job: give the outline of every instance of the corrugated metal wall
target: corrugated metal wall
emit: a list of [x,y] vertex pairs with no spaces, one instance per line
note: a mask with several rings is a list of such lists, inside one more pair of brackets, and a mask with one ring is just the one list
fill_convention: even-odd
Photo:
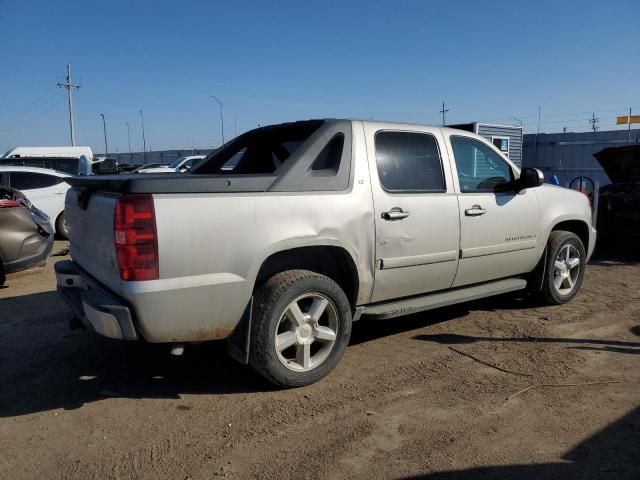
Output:
[[522,130],[520,127],[510,126],[503,126],[478,123],[477,126],[477,134],[484,137],[491,142],[492,137],[509,137],[509,157],[516,165],[520,166],[522,163],[522,151],[523,141]]
[[588,176],[602,185],[609,183],[608,178],[593,156],[593,154],[607,147],[619,146],[631,143],[640,143],[640,130],[632,130],[629,142],[629,132],[624,130],[617,130],[613,131],[605,131],[574,133],[532,134],[524,135],[523,154],[523,166],[539,168],[544,172],[546,179],[555,174],[564,186],[578,175]]

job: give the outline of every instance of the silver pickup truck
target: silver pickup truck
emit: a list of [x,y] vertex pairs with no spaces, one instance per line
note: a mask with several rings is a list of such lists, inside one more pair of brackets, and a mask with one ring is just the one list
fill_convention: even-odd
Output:
[[338,363],[349,341],[352,321],[390,318],[475,299],[528,288],[552,305],[567,302],[577,294],[596,238],[588,200],[582,193],[544,184],[540,170],[520,169],[483,138],[465,131],[430,126],[345,120],[312,120],[258,128],[241,135],[210,156],[188,174],[128,175],[71,178],[66,204],[71,260],[56,264],[58,291],[86,326],[110,338],[169,343],[176,354],[188,343],[227,338],[229,353],[238,360],[251,365],[268,379],[281,386],[301,386],[321,379]]

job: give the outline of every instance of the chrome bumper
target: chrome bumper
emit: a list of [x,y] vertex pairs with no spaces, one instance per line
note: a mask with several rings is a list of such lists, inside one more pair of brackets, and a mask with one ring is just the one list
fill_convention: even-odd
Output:
[[137,340],[139,337],[134,326],[131,310],[124,301],[109,291],[87,273],[82,270],[72,261],[67,260],[59,262],[54,265],[57,282],[57,289],[60,296],[85,326],[102,335],[113,339]]

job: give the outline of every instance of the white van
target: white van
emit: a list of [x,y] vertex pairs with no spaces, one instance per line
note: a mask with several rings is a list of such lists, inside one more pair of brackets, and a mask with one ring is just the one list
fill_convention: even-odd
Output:
[[11,165],[44,168],[47,168],[68,173],[72,175],[90,175],[94,173],[93,170],[94,159],[91,147],[69,146],[64,147],[17,147],[10,150],[2,157],[0,157],[0,165]]
[[36,157],[68,157],[79,158],[83,156],[90,160],[94,159],[91,147],[85,146],[53,146],[51,147],[17,147],[8,151],[2,158]]

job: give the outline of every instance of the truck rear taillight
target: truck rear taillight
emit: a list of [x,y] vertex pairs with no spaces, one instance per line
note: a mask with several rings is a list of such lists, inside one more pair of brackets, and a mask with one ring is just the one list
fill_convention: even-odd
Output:
[[134,281],[153,280],[159,278],[157,235],[153,197],[149,194],[142,194],[138,195],[123,195],[116,201],[114,216],[114,232],[116,253],[121,279],[127,281]]
[[19,207],[23,206],[18,202],[13,200],[9,200],[3,199],[5,200],[0,200],[0,208],[6,208]]

